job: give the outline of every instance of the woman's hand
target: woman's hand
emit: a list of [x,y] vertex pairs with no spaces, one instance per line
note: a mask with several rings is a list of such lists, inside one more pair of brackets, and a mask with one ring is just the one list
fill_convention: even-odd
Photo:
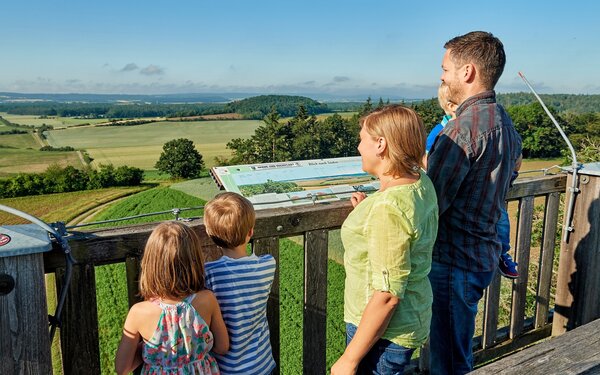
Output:
[[358,364],[352,362],[348,360],[342,355],[331,368],[331,375],[352,375],[356,374]]
[[350,200],[353,206],[354,207],[355,207],[367,197],[365,193],[363,192],[355,192],[353,193],[352,194]]

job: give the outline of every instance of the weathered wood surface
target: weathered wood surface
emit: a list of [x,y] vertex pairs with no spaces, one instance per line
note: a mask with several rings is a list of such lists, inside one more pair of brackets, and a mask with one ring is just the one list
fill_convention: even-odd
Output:
[[496,338],[498,326],[499,305],[500,297],[500,289],[501,283],[500,274],[496,273],[491,283],[485,291],[484,298],[484,314],[483,337],[483,348],[485,349],[492,346],[496,343]]
[[514,338],[523,332],[523,327],[525,318],[525,314],[529,268],[530,249],[534,203],[534,196],[529,196],[521,199],[519,206],[519,214],[516,245],[516,260],[519,264],[519,277],[513,281],[512,307],[511,314],[511,324],[510,337]]
[[[95,280],[95,270],[92,264],[73,265],[72,276],[62,315],[62,326],[59,331],[60,335],[64,374],[80,374],[83,370],[87,375],[101,374],[98,328],[98,323]],[[57,290],[62,290],[63,284],[64,269],[59,269],[56,276]]]
[[568,332],[560,336],[552,338],[542,343],[537,344],[506,357],[498,361],[480,368],[471,373],[475,375],[492,374],[523,374],[532,375],[563,374],[600,374],[600,319],[599,319]]
[[270,254],[275,258],[276,266],[275,274],[267,306],[267,316],[270,333],[270,339],[274,360],[275,358],[276,366],[272,374],[275,375],[279,375],[280,371],[280,316],[279,293],[279,275],[280,271],[279,244],[279,237],[268,237],[256,239],[253,244],[253,250],[256,255]]
[[51,373],[50,345],[43,264],[42,254],[38,253],[12,257],[0,258],[0,274],[6,274],[12,276],[15,282],[15,287],[10,293],[0,296],[0,374],[46,374]]
[[[558,335],[569,329],[582,325],[592,320],[600,318],[600,184],[600,176],[580,175],[579,192],[576,197],[573,218],[573,225],[575,229],[569,236],[567,243],[561,241],[561,248],[557,283],[555,317],[553,335]],[[571,185],[572,175],[569,175],[568,185]],[[569,192],[565,200],[569,200]]]
[[556,237],[558,214],[560,199],[560,193],[555,192],[548,195],[546,201],[544,220],[543,239],[541,252],[539,262],[538,281],[537,285],[535,325],[537,329],[547,324],[548,317],[548,313],[550,309],[550,294]]
[[518,179],[514,182],[513,186],[507,193],[506,200],[513,200],[528,196],[539,196],[554,192],[564,193],[567,185],[567,174],[560,174],[558,175],[552,175],[540,177],[536,177],[531,179],[526,178]]
[[303,329],[303,368],[305,374],[326,374],[326,316],[327,294],[327,264],[328,242],[328,230],[317,230],[305,233],[304,282],[304,306]]

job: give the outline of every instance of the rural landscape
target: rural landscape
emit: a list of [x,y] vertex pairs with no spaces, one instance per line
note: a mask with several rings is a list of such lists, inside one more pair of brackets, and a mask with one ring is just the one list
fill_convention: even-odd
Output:
[[[9,93],[0,93],[0,203],[26,212],[49,222],[64,222],[68,227],[156,212],[168,213],[85,227],[81,230],[103,226],[116,226],[173,219],[172,209],[191,208],[178,214],[179,218],[202,217],[202,206],[219,191],[207,173],[214,166],[329,158],[357,155],[359,116],[390,102],[382,98],[377,101],[321,103],[307,97],[275,95],[254,97],[228,102],[202,103],[184,103],[110,102],[110,97],[99,103],[62,101],[49,96],[43,100],[25,100]],[[505,105],[523,138],[524,156],[521,179],[543,174],[545,169],[570,163],[559,135],[539,105],[527,93],[499,94],[499,101]],[[299,373],[302,363],[303,250],[301,238],[282,239],[280,246],[281,298],[281,373]],[[123,321],[128,309],[124,264],[97,267],[96,277],[102,373],[110,374]],[[545,99],[577,147],[580,162],[597,161],[600,154],[600,111],[600,95],[545,95]],[[330,367],[344,350],[343,295],[343,252],[338,231],[333,231],[329,241],[327,320],[327,363]],[[420,113],[429,131],[443,115],[436,98],[403,102]],[[510,283],[503,280],[500,325],[508,323]],[[1,225],[23,223],[19,218],[0,212]],[[531,251],[539,251],[540,228],[535,229]],[[56,297],[52,282],[48,282],[49,306],[54,306]],[[514,231],[518,208],[511,203],[509,210]],[[58,345],[54,345],[55,373],[60,371]],[[532,260],[530,281],[535,282],[536,263]],[[528,312],[533,314],[533,297]],[[543,205],[535,208],[543,212]]]

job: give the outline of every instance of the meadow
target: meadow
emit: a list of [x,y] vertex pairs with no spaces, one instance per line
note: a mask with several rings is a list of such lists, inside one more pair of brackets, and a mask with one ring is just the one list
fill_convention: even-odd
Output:
[[116,166],[125,165],[133,166],[144,169],[153,169],[162,151],[162,146],[170,140],[180,138],[187,138],[193,141],[198,151],[202,154],[206,167],[214,167],[214,157],[219,156],[230,157],[230,151],[226,149],[226,145],[229,140],[240,137],[245,138],[250,137],[262,122],[257,120],[218,120],[214,121],[166,122],[158,122],[133,126],[112,126],[78,127],[60,130],[53,130],[48,132],[48,142],[51,146],[58,147],[70,146],[79,149],[86,149],[94,160],[92,165],[105,164],[111,163]]

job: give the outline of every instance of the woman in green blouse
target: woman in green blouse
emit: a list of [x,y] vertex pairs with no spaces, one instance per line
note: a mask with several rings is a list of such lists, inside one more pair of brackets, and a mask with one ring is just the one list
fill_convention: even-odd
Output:
[[360,142],[358,149],[362,159],[362,169],[380,179],[380,189],[369,197],[362,193],[354,193],[350,199],[354,209],[343,224],[341,234],[345,250],[344,263],[346,272],[344,317],[347,327],[347,348],[332,368],[331,374],[400,374],[416,349],[428,339],[431,315],[432,293],[427,275],[430,271],[432,250],[437,234],[438,214],[437,199],[433,185],[421,168],[426,135],[421,119],[412,109],[393,104],[361,118]]

